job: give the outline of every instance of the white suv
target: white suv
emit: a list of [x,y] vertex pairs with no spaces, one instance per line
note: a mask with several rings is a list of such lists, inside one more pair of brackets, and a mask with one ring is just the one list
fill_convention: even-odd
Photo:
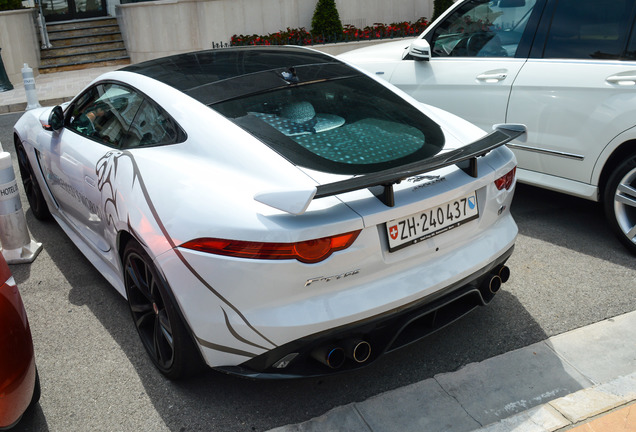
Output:
[[627,0],[460,0],[437,20],[418,39],[392,42],[343,54],[342,58],[384,78],[423,102],[443,108],[469,120],[486,130],[496,123],[524,123],[528,129],[527,143],[510,143],[519,161],[518,181],[603,203],[609,221],[619,238],[631,252],[636,253],[636,33],[634,27],[636,0]]

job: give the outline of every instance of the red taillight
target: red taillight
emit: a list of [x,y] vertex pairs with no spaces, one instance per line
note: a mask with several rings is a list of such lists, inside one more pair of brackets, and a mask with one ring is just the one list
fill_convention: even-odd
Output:
[[504,189],[509,190],[511,187],[514,181],[516,173],[516,167],[509,172],[503,176],[495,180],[495,185],[499,191]]
[[228,240],[212,238],[200,238],[184,243],[181,247],[198,251],[215,254],[242,258],[275,260],[294,259],[304,263],[315,263],[323,260],[330,256],[333,252],[345,249],[352,245],[359,234],[360,230],[334,236],[293,243],[275,243],[253,242],[234,240]]

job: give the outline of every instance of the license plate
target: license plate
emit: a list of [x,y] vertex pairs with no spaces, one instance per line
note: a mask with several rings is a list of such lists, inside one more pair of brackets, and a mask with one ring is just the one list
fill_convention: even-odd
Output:
[[472,193],[427,210],[402,218],[393,220],[386,223],[387,234],[389,243],[389,251],[393,252],[419,242],[448,231],[479,217],[476,193]]

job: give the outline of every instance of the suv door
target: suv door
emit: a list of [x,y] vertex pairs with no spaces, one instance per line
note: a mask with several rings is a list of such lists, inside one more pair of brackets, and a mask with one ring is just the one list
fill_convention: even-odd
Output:
[[595,182],[592,177],[600,154],[615,137],[636,124],[636,52],[633,43],[628,46],[636,2],[632,0],[608,0],[601,3],[596,0],[558,0],[551,3],[549,12],[552,18],[543,20],[528,61],[517,77],[511,95],[506,121],[526,123],[529,132],[527,146],[513,146],[521,169],[519,176],[523,181],[550,188],[558,185],[558,189],[590,199],[597,199],[598,177]]
[[420,101],[439,107],[469,120],[488,132],[494,123],[504,123],[511,86],[526,60],[539,18],[545,4],[545,0],[468,0],[456,5],[453,10],[422,35],[431,46],[431,61],[421,61],[407,58],[400,61],[388,78],[390,82],[396,85]]

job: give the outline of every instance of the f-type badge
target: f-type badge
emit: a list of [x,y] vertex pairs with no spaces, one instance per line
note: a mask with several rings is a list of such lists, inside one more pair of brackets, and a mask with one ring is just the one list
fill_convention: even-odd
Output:
[[304,286],[307,287],[315,283],[321,282],[325,282],[325,283],[346,278],[352,276],[359,274],[360,270],[358,269],[351,271],[347,272],[336,275],[324,277],[324,276],[313,278],[307,280]]

